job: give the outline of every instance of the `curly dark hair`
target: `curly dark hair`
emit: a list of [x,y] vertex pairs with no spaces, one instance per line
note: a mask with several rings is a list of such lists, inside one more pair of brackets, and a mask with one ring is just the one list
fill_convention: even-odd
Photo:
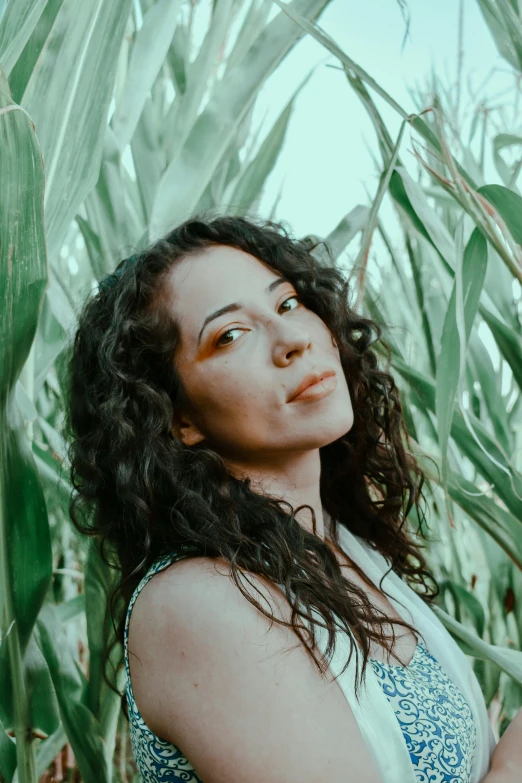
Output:
[[[104,663],[117,642],[123,645],[126,610],[136,586],[157,558],[183,548],[188,556],[220,557],[230,564],[230,576],[246,598],[269,619],[292,628],[323,675],[330,665],[322,655],[316,658],[313,609],[319,612],[328,631],[327,655],[335,648],[336,614],[350,638],[350,660],[354,650],[352,633],[363,650],[363,666],[354,683],[357,699],[369,656],[371,638],[390,651],[390,636],[383,633],[386,617],[372,605],[364,591],[344,577],[332,548],[316,535],[308,531],[294,518],[299,509],[311,509],[314,532],[316,516],[308,504],[294,509],[291,504],[254,492],[249,481],[233,477],[221,456],[203,443],[188,448],[172,434],[174,412],[191,408],[174,360],[181,333],[177,321],[162,299],[163,280],[176,263],[214,244],[231,246],[250,254],[285,276],[294,285],[302,302],[325,322],[337,344],[353,404],[354,424],[346,435],[320,449],[320,498],[332,521],[331,540],[338,545],[338,523],[354,533],[387,558],[391,569],[413,586],[422,585],[421,598],[429,604],[440,592],[420,550],[425,548],[404,525],[412,507],[423,539],[421,500],[425,476],[403,441],[410,443],[394,378],[379,367],[373,344],[381,338],[382,326],[350,309],[350,282],[336,265],[329,243],[311,236],[297,241],[283,225],[274,221],[203,213],[186,221],[133,258],[133,264],[120,263],[110,285],[104,285],[83,304],[69,359],[66,423],[72,492],[69,511],[78,532],[95,538],[103,561],[122,574],[107,603],[114,635],[104,654]],[[258,574],[283,587],[292,609],[291,624],[272,616],[241,586],[241,569]],[[311,623],[312,642],[303,635],[297,616]],[[128,711],[125,695],[117,689],[127,721]],[[329,258],[311,252],[322,243]],[[369,586],[369,580],[354,562],[353,567]],[[116,559],[107,559],[107,542]],[[116,691],[102,666],[106,683]],[[393,621],[413,631],[407,622]],[[430,591],[427,578],[436,584]]]

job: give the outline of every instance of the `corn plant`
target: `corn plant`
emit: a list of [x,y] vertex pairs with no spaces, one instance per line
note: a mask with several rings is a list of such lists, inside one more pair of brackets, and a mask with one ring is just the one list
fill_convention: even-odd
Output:
[[[5,74],[0,68],[0,177],[3,184],[0,196],[0,301],[2,305],[2,317],[0,322],[0,485],[0,592],[2,615],[0,658],[2,707],[10,712],[10,727],[17,740],[16,746],[3,730],[0,735],[0,750],[4,768],[11,777],[15,768],[20,769],[20,779],[35,779],[35,758],[32,737],[26,728],[31,726],[36,735],[44,736],[57,727],[57,715],[51,704],[45,705],[50,683],[45,671],[45,662],[31,634],[52,576],[52,553],[44,499],[36,468],[16,400],[17,385],[35,335],[47,279],[47,264],[43,215],[44,182],[41,153],[31,119],[23,109],[13,103]],[[4,676],[8,669],[12,673],[9,680]]]

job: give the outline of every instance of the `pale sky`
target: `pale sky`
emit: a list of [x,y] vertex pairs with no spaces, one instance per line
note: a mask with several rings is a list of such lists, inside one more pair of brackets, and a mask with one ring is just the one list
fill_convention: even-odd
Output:
[[[298,96],[281,155],[269,180],[260,207],[261,212],[268,215],[284,178],[284,189],[275,217],[289,222],[298,235],[312,233],[324,236],[358,203],[368,204],[367,188],[373,196],[378,185],[370,148],[376,155],[378,151],[374,132],[365,110],[342,72],[334,70],[323,63],[338,64],[338,60],[307,34],[269,79],[258,99],[254,120],[260,123],[268,112],[263,128],[267,132],[296,88],[315,63],[323,62]],[[408,0],[411,21],[409,37],[402,49],[405,23],[397,0],[333,0],[317,22],[352,59],[364,68],[409,112],[417,111],[408,89],[426,82],[432,69],[449,84],[456,82],[459,0]],[[487,88],[492,92],[506,84],[509,67],[497,52],[476,0],[464,0],[464,71],[476,87],[495,69]],[[393,135],[399,134],[400,118],[383,104],[382,112]],[[411,160],[409,136],[406,132],[401,149],[406,165]]]

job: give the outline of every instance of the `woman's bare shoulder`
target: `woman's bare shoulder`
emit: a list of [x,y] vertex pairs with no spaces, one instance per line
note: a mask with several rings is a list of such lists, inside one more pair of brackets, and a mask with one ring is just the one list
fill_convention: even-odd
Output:
[[[141,662],[132,657],[131,672],[134,695],[143,719],[155,734],[182,750],[205,783],[223,783],[232,779],[237,783],[280,783],[314,783],[344,777],[348,768],[360,783],[378,783],[379,778],[352,712],[339,686],[322,677],[292,630],[271,622],[243,596],[229,576],[229,565],[206,558],[193,558],[173,564],[149,581],[136,601],[137,615],[131,621],[129,644]],[[274,610],[287,611],[275,585],[247,571],[244,575],[264,594]],[[252,586],[251,593],[270,612]]]
[[[221,623],[217,623],[216,632],[223,622],[240,621],[243,614],[260,613],[241,592],[233,580],[230,563],[220,556],[215,558],[196,556],[175,561],[152,577],[141,590],[135,602],[130,620],[129,641],[131,633],[139,644],[146,643],[149,638],[148,632],[154,623],[162,624],[162,618],[165,613],[177,612],[180,629],[191,623],[194,617],[207,613],[213,618],[221,617]],[[290,622],[291,608],[280,588],[263,575],[240,569],[243,588],[263,606],[264,610],[287,622]]]

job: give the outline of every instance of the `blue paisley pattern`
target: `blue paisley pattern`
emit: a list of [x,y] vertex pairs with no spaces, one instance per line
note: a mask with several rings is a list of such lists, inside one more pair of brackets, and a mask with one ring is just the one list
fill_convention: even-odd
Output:
[[419,641],[412,659],[406,667],[384,663],[370,658],[370,662],[378,678],[384,693],[393,708],[405,739],[418,783],[469,783],[472,770],[476,741],[476,728],[470,707],[455,684],[446,674],[438,662]]
[[[392,707],[403,732],[418,783],[469,783],[476,744],[476,729],[469,706],[455,684],[447,676],[437,661],[419,641],[413,657],[408,666],[404,667],[383,663],[371,658],[369,660]],[[131,611],[140,591],[154,575],[184,555],[180,553],[167,555],[155,561],[135,589],[127,610],[124,637],[124,658],[126,678],[126,692],[129,714],[129,731],[134,758],[143,783],[170,783],[175,780],[190,783],[203,783],[180,749],[153,733],[142,718],[133,696],[128,659],[128,631]]]

